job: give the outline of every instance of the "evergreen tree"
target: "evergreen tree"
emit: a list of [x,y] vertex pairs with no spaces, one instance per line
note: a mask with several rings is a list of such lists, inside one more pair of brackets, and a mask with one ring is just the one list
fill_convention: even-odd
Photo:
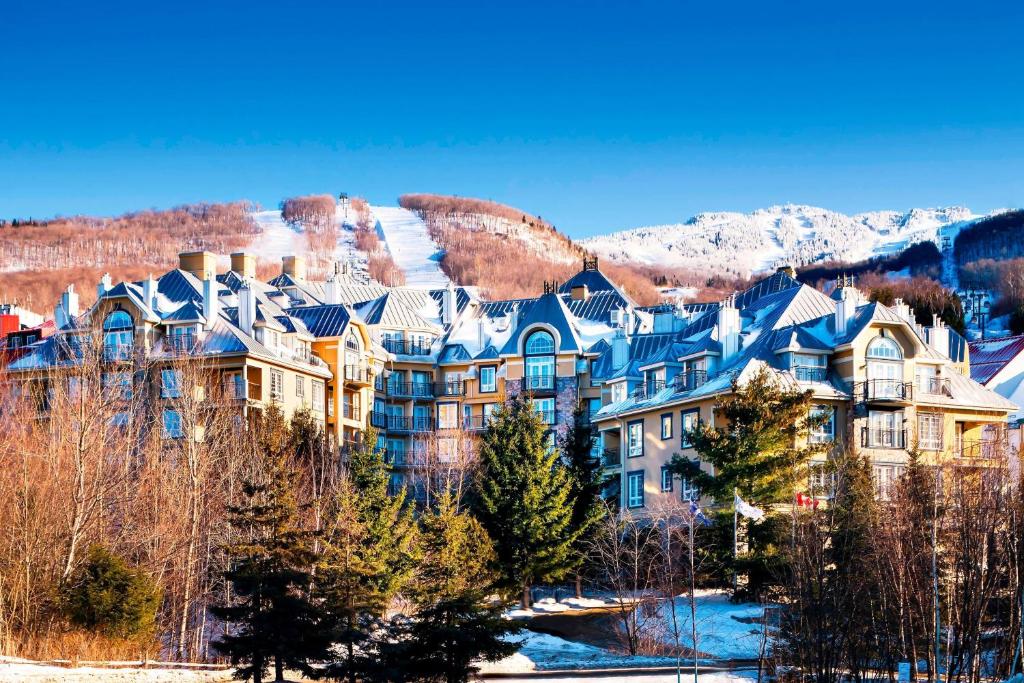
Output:
[[439,500],[436,512],[427,512],[422,519],[423,558],[413,594],[417,608],[410,619],[397,620],[392,625],[390,642],[381,649],[384,677],[393,680],[436,681],[450,683],[467,681],[477,670],[473,663],[480,660],[494,661],[513,654],[519,645],[502,637],[518,631],[518,626],[502,617],[500,604],[488,605],[486,600],[498,577],[493,568],[495,557],[492,541],[478,521],[467,513],[457,511],[452,493],[443,493]]
[[570,501],[572,508],[570,532],[575,539],[573,546],[576,575],[576,595],[581,598],[581,568],[588,554],[588,546],[607,510],[601,498],[602,482],[602,463],[600,458],[595,458],[592,452],[595,439],[593,426],[582,409],[578,407],[574,413],[572,425],[562,440],[561,449],[562,458],[569,474],[570,488]]
[[240,504],[227,507],[233,538],[224,548],[229,560],[224,576],[231,586],[234,599],[211,608],[215,615],[232,625],[232,630],[215,642],[215,647],[230,658],[239,678],[250,678],[257,683],[261,683],[269,665],[273,662],[276,681],[282,681],[285,667],[308,671],[310,661],[325,657],[325,643],[320,633],[320,615],[309,599],[310,568],[313,561],[309,534],[297,527],[296,519],[297,510],[292,491],[292,476],[287,464],[287,428],[277,409],[269,409],[254,425],[253,441],[266,459],[264,477],[244,482]]
[[327,677],[352,681],[372,677],[376,644],[371,637],[392,599],[410,583],[417,560],[417,531],[411,508],[406,502],[404,490],[395,496],[388,496],[389,470],[379,449],[375,449],[376,433],[371,428],[364,436],[363,444],[351,452],[345,474],[338,483],[324,540],[324,553],[319,575],[319,583],[325,609],[329,612],[332,640],[343,647],[345,655],[341,661],[328,665],[324,672]]
[[102,546],[96,545],[90,548],[86,562],[72,577],[70,582],[63,590],[64,607],[73,624],[117,637],[129,637],[152,634],[155,626],[157,610],[160,604],[160,593],[149,576],[142,571],[130,568],[125,561]]
[[806,464],[813,455],[824,451],[826,444],[798,444],[798,437],[805,436],[811,428],[822,423],[827,418],[811,415],[812,392],[792,390],[779,386],[772,371],[762,368],[745,385],[733,380],[731,392],[720,398],[715,407],[717,427],[701,422],[687,435],[701,461],[714,465],[714,475],[701,471],[695,462],[675,455],[670,464],[673,473],[692,480],[704,495],[709,495],[719,503],[731,505],[734,490],[738,490],[745,499],[759,505],[793,501],[797,484],[806,478]]
[[504,589],[521,591],[524,608],[531,604],[530,587],[534,582],[562,579],[573,568],[574,558],[569,476],[556,450],[548,448],[541,419],[524,397],[515,397],[496,412],[480,442],[480,470],[474,498],[474,512],[494,541]]

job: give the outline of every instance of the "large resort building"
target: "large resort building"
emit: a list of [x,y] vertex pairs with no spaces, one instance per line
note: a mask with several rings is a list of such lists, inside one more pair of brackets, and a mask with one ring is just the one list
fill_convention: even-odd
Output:
[[[67,338],[89,332],[102,338],[104,360],[122,383],[139,381],[127,369],[139,358],[170,368],[178,357],[198,359],[217,374],[218,386],[245,411],[276,404],[288,418],[302,408],[319,420],[340,451],[360,441],[371,425],[393,468],[393,484],[416,486],[415,471],[428,457],[453,457],[451,449],[485,429],[490,415],[507,398],[525,393],[548,427],[551,446],[567,431],[578,407],[597,428],[594,456],[602,459],[610,496],[623,508],[641,511],[667,499],[693,498],[698,492],[665,470],[674,454],[696,458],[685,437],[698,419],[714,424],[716,398],[764,367],[786,384],[813,391],[815,410],[831,416],[809,439],[847,444],[871,457],[880,497],[916,450],[929,462],[964,461],[983,463],[1002,453],[1007,417],[1017,406],[971,379],[968,345],[939,321],[922,328],[902,302],[890,307],[868,301],[848,282],[829,296],[796,280],[792,271],[784,268],[722,302],[640,307],[601,272],[595,258],[565,283],[548,285],[537,298],[483,301],[469,288],[451,286],[436,290],[383,286],[340,269],[325,281],[308,280],[301,257],[285,257],[281,274],[266,283],[256,279],[253,255],[232,254],[230,271],[217,273],[217,256],[207,252],[181,253],[179,267],[155,279],[114,285],[107,276],[98,284],[96,304],[80,312],[77,294],[69,287],[55,310],[56,333],[30,344],[8,367],[15,376],[38,377],[56,362]],[[163,410],[165,438],[182,438],[172,406]],[[174,383],[173,371],[156,370],[145,381]],[[809,484],[824,492],[828,479],[823,473]]]

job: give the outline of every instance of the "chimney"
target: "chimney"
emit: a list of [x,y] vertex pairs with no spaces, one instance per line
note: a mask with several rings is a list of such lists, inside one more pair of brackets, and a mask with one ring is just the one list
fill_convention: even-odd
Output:
[[238,313],[238,320],[239,326],[245,334],[253,335],[254,324],[256,320],[256,300],[254,292],[250,288],[248,284],[244,284],[237,292],[239,302]]
[[586,300],[588,296],[589,292],[587,285],[583,284],[572,287],[571,292],[571,300]]
[[901,298],[896,298],[893,305],[894,312],[901,318],[913,326],[915,322],[913,311]]
[[143,300],[146,306],[155,310],[156,307],[154,302],[156,295],[157,287],[157,283],[150,273],[143,282]]
[[719,307],[717,323],[718,333],[718,340],[722,346],[722,359],[724,363],[729,360],[739,351],[739,335],[741,328],[739,312],[734,303],[734,299],[730,297],[723,301]]
[[179,253],[179,269],[190,273],[200,280],[216,274],[216,255],[207,251],[196,251],[194,252],[185,252]]
[[282,257],[282,272],[296,280],[306,280],[306,267],[304,258],[296,255],[292,255]]
[[505,315],[509,323],[508,330],[513,333],[518,325],[518,304],[513,304]]
[[112,287],[112,280],[109,273],[104,273],[97,287],[97,298],[102,298]]
[[455,317],[457,299],[454,284],[449,280],[448,284],[442,295],[441,311],[442,323],[445,325],[451,325]]
[[327,278],[324,288],[325,296],[324,304],[336,304],[340,303],[340,284],[337,275],[332,275]]
[[[216,279],[212,277],[207,277],[203,283],[203,314],[206,320],[205,329],[211,330],[219,316],[220,307],[219,294],[219,288]],[[240,322],[241,320],[241,289],[239,295],[240,305],[239,310]],[[244,291],[249,292],[246,287]]]
[[792,279],[796,279],[797,274],[795,268],[791,265],[787,265],[789,264],[777,268],[777,273],[783,273],[787,275]]
[[245,278],[256,278],[256,259],[254,255],[243,252],[237,252],[230,255],[231,263],[231,270]]
[[615,335],[612,340],[612,362],[613,370],[618,370],[625,366],[628,360],[629,352],[629,338],[624,329],[620,328],[616,330]]
[[74,290],[74,286],[69,284],[61,296],[60,302],[55,310],[55,321],[58,328],[62,328],[71,323],[75,317],[79,316],[79,296]]
[[928,343],[937,351],[946,357],[950,357],[949,331],[937,314],[933,314],[933,319],[932,326],[926,328]]
[[843,287],[840,291],[840,299],[836,301],[835,318],[836,335],[841,336],[845,336],[848,330],[849,324],[855,314],[858,302],[858,297],[856,291],[851,287]]
[[478,348],[482,350],[485,346],[486,339],[485,330],[485,325],[483,317],[477,318],[477,344]]

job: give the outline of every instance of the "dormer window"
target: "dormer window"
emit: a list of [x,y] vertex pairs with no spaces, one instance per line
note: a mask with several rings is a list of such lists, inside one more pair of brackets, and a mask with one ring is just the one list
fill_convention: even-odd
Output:
[[868,390],[871,397],[896,397],[901,395],[903,387],[903,356],[901,348],[892,337],[880,336],[874,338],[869,344],[866,350]]
[[134,342],[134,324],[132,319],[124,310],[116,310],[109,314],[103,322],[104,338],[104,357],[109,360],[122,360],[131,357]]
[[555,363],[554,350],[555,352],[554,340],[551,334],[544,330],[537,330],[528,336],[524,345],[525,359],[525,386],[526,390],[550,389],[554,388]]
[[820,354],[802,353],[793,353],[791,356],[791,369],[795,375],[797,380],[803,382],[821,382],[825,381],[827,369],[825,356]]

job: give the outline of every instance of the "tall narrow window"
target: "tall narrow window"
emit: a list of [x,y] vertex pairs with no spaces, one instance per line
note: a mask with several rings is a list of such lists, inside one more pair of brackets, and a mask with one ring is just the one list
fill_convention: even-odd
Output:
[[812,443],[825,443],[832,442],[835,437],[835,430],[834,407],[826,405],[816,405],[811,412],[811,416],[817,420],[825,420],[812,427],[809,431],[809,441]]
[[489,393],[496,391],[496,366],[484,366],[480,368],[480,392]]
[[104,357],[108,360],[123,360],[131,357],[134,343],[134,324],[130,316],[124,310],[116,310],[109,314],[103,322],[104,338]]
[[899,398],[903,388],[903,359],[901,347],[890,337],[877,336],[869,343],[866,354],[867,362],[868,398]]
[[555,371],[554,340],[551,334],[543,330],[539,330],[532,333],[527,339],[525,345],[525,390],[546,390],[554,388]]
[[628,451],[628,457],[639,457],[644,454],[643,431],[643,420],[630,422],[627,427]]
[[627,508],[640,508],[644,506],[644,473],[642,470],[627,473]]

